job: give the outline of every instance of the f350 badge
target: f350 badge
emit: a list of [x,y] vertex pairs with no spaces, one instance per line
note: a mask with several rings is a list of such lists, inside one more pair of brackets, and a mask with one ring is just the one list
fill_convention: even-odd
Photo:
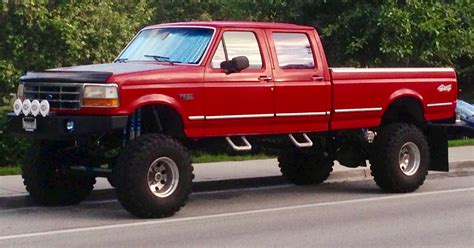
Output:
[[452,85],[450,84],[446,85],[442,84],[436,89],[440,92],[450,92],[452,89]]

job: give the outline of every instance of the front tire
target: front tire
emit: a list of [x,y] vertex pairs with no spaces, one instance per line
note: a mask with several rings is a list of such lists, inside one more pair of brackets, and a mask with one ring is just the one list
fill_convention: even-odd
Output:
[[283,176],[289,181],[297,185],[319,184],[325,181],[329,176],[333,169],[333,161],[323,155],[325,154],[314,151],[293,150],[282,153],[278,158],[280,170]]
[[131,213],[138,217],[145,218],[159,218],[173,215],[185,205],[191,192],[192,180],[194,178],[190,155],[182,145],[176,140],[168,136],[157,134],[147,134],[139,137],[132,141],[122,152],[114,169],[114,178],[116,185],[116,190],[118,198],[123,207]]
[[426,138],[421,130],[417,127],[413,125],[404,123],[395,123],[383,127],[374,140],[374,153],[370,161],[372,174],[377,185],[386,192],[401,193],[411,192],[416,190],[423,184],[427,174],[430,162],[430,156],[429,147]]
[[22,177],[27,190],[34,201],[42,205],[51,206],[56,206],[77,204],[85,199],[93,191],[93,186],[96,182],[94,177],[72,174],[65,171],[63,165],[68,159],[68,151],[62,151],[59,144],[35,142],[29,149],[25,155],[22,171]]

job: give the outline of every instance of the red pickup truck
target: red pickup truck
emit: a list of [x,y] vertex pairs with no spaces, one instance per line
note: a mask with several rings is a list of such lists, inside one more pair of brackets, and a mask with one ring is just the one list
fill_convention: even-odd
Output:
[[193,176],[192,162],[186,147],[197,140],[220,139],[237,151],[246,151],[269,139],[280,148],[279,164],[282,175],[295,184],[315,184],[323,182],[331,173],[334,160],[348,167],[365,166],[368,159],[376,183],[382,190],[390,192],[410,192],[422,185],[428,170],[448,171],[447,142],[444,126],[454,123],[457,92],[456,72],[450,68],[329,68],[321,41],[314,27],[289,24],[246,22],[189,22],[154,25],[142,29],[112,63],[68,67],[28,73],[21,78],[14,110],[10,115],[10,130],[34,138],[34,143],[26,155],[23,170],[24,183],[31,196],[39,203],[49,205],[80,203],[91,191],[97,176],[107,176],[116,190],[119,201],[130,212],[139,217],[162,217],[172,215],[185,204],[190,194]]

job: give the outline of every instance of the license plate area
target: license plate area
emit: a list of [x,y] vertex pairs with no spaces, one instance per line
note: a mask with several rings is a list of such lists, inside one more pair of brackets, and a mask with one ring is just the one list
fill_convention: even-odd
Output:
[[24,117],[22,120],[22,126],[25,131],[32,132],[36,130],[37,128],[37,123],[36,118],[32,117]]

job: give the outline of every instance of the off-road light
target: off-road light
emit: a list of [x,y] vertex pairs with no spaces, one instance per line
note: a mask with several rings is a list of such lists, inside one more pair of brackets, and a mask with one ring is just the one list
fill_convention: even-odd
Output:
[[40,103],[40,114],[44,117],[46,117],[49,113],[50,109],[50,105],[48,101],[46,100],[42,100]]
[[67,120],[66,125],[66,131],[70,133],[71,132],[73,132],[75,128],[75,122],[72,120]]
[[118,107],[119,105],[118,92],[117,85],[114,84],[110,85],[85,85],[84,88],[82,103],[82,106],[87,107]]
[[31,104],[31,114],[35,117],[39,114],[40,110],[40,102],[37,100],[33,100]]
[[22,105],[23,105],[21,100],[20,99],[16,99],[13,105],[13,109],[14,113],[18,116],[22,111]]
[[28,99],[27,99],[23,101],[22,107],[22,111],[25,116],[26,116],[30,113],[31,109],[31,101]]

